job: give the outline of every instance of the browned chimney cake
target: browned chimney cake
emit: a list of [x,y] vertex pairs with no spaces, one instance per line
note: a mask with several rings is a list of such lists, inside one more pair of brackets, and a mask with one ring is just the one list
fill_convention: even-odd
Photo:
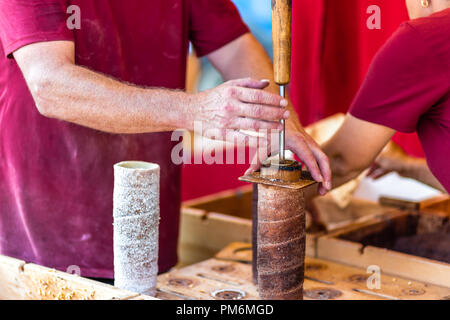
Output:
[[241,180],[258,184],[257,218],[253,222],[257,224],[256,233],[256,243],[254,247],[256,259],[256,273],[254,277],[257,282],[260,299],[275,300],[283,299],[288,300],[303,299],[304,262],[305,258],[305,210],[304,193],[302,189],[314,183],[313,181],[301,178],[302,173],[300,164],[296,161],[286,160],[281,162],[264,163],[260,173],[255,173],[250,176],[241,177]]

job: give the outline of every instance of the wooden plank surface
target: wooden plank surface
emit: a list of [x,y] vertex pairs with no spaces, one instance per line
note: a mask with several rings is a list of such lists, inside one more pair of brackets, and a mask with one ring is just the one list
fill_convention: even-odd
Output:
[[361,244],[340,239],[324,237],[318,240],[318,258],[323,258],[340,263],[355,266],[361,268],[366,268],[371,265],[376,265],[380,267],[383,272],[405,278],[412,279],[439,286],[450,288],[450,265],[445,263],[389,250],[371,246],[363,247]]
[[[200,300],[205,299],[220,299],[213,294],[219,290],[228,290],[226,297],[233,297],[243,293],[242,299],[258,299],[257,288],[252,282],[251,267],[251,245],[247,243],[232,243],[217,254],[215,258],[187,267],[176,270],[158,277],[158,298],[165,299],[181,299],[185,300],[194,299]],[[380,289],[368,289],[367,280],[370,275],[365,269],[353,267],[320,259],[307,257],[305,268],[305,299],[367,300],[392,299],[442,299],[450,297],[450,289],[404,278],[381,273]]]
[[132,292],[119,289],[115,287],[75,275],[70,274],[12,258],[0,255],[0,300],[101,300],[141,298],[142,299],[156,299],[151,297],[141,296],[137,293]]
[[[321,237],[317,241],[317,258],[325,259],[361,268],[366,268],[371,265],[376,265],[380,267],[383,272],[404,278],[417,280],[426,283],[443,287],[450,288],[450,264],[438,261],[416,256],[370,245],[365,246],[357,241],[363,237],[383,230],[388,226],[395,229],[395,234],[401,234],[406,233],[401,228],[407,228],[408,217],[413,214],[419,214],[394,209],[382,216],[376,217],[371,220],[353,224],[345,228],[337,230]],[[421,215],[421,219],[429,219],[433,217],[442,218],[442,213],[438,212],[434,213],[425,210]],[[442,202],[431,201],[433,206],[442,206]]]
[[20,284],[19,277],[20,273],[23,272],[24,261],[0,255],[0,300],[11,299],[23,299],[25,296],[25,291]]
[[357,224],[361,222],[370,220],[383,215],[392,210],[391,208],[382,206],[378,203],[354,198],[350,201],[346,207],[340,208],[331,195],[326,195],[326,196],[314,198],[312,202],[312,209],[319,218],[328,231],[336,230],[353,224]]

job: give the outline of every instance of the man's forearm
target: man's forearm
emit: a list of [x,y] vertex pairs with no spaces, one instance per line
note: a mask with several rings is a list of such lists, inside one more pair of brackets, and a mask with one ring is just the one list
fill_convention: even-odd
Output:
[[195,122],[202,121],[203,134],[218,139],[227,139],[227,130],[248,130],[257,128],[274,129],[279,128],[279,121],[288,117],[280,106],[284,106],[288,103],[277,95],[262,91],[267,86],[267,82],[248,78],[229,81],[215,88],[196,94],[188,94],[184,92],[157,88],[142,88],[113,79],[75,64],[75,47],[72,41],[50,41],[37,43],[22,47],[13,53],[14,57],[22,72],[39,111],[45,116],[59,119],[106,132],[117,133],[141,133],[173,130],[178,128],[192,130]]
[[188,95],[180,91],[174,91],[163,89],[142,88],[121,82],[79,66],[67,64],[51,70],[43,77],[31,77],[30,89],[35,99],[37,107],[43,115],[74,123],[94,129],[112,133],[134,133],[155,132],[173,130],[183,125],[180,109],[186,107],[188,99]]

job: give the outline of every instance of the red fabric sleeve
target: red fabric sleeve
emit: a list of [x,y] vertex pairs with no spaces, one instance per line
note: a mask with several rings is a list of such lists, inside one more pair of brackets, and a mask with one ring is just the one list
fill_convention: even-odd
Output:
[[244,24],[236,7],[230,0],[191,0],[189,3],[189,39],[193,44],[199,57],[204,56],[220,48],[249,31],[248,27]]
[[69,16],[66,12],[69,5],[67,0],[0,0],[0,39],[6,56],[12,58],[12,53],[23,46],[33,43],[38,42],[61,40],[73,40],[73,32],[67,28],[66,21]]
[[445,93],[447,80],[438,59],[434,56],[419,32],[406,22],[401,26],[376,55],[364,81],[350,109],[350,114],[360,119],[392,128],[398,131],[410,133],[415,131],[420,117],[428,111]]

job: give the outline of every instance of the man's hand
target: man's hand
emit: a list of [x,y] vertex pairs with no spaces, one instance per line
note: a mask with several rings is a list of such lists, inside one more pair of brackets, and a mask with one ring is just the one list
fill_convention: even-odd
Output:
[[[321,195],[326,194],[332,188],[331,181],[331,171],[328,158],[315,141],[301,128],[297,128],[296,130],[286,129],[286,148],[295,153],[306,166],[314,179],[316,181],[321,183],[318,190]],[[262,148],[270,146],[266,149],[261,150],[267,150],[267,153],[257,151],[246,174],[250,174],[260,168],[262,162],[268,158],[268,156],[277,154],[279,150],[278,147],[279,146],[278,135],[272,135],[268,134],[265,141],[260,138],[259,143],[259,147]]]
[[331,180],[332,177],[329,160],[325,153],[321,150],[320,146],[302,129],[298,129],[295,131],[286,130],[286,147],[297,155],[306,166],[314,179],[315,180],[321,183],[318,190],[321,195],[324,195],[333,188]]
[[266,130],[281,129],[280,120],[289,118],[289,111],[283,108],[288,105],[288,101],[275,94],[261,90],[269,85],[269,81],[263,80],[261,81],[248,78],[247,79],[231,80],[213,89],[193,95],[190,101],[183,117],[185,122],[182,126],[190,129],[194,129],[194,122],[199,122],[202,126],[202,134],[207,137],[217,139],[224,140],[234,131],[268,129]]

